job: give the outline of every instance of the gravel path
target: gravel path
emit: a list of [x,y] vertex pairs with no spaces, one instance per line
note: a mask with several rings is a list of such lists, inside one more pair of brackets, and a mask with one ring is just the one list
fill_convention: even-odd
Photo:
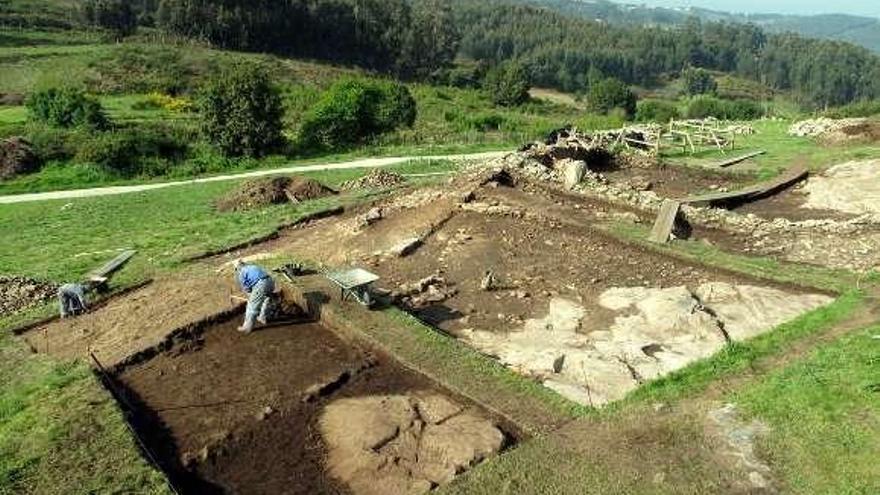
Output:
[[262,170],[237,174],[224,175],[190,180],[127,186],[118,186],[23,194],[0,196],[0,204],[10,204],[60,199],[71,199],[132,193],[177,186],[212,182],[227,181],[280,174],[286,174],[319,171],[385,167],[399,164],[414,160],[446,160],[461,161],[490,159],[505,154],[505,152],[486,152],[484,153],[415,157],[403,157],[371,158],[339,163],[299,166]]

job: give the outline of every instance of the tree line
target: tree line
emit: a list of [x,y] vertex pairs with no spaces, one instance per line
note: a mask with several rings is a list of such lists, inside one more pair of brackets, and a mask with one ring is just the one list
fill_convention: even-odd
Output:
[[152,17],[157,26],[176,34],[205,40],[219,46],[231,49],[280,53],[291,56],[312,58],[359,65],[373,70],[390,73],[407,78],[425,78],[450,66],[457,52],[459,38],[450,4],[442,0],[160,0]]
[[[650,86],[693,67],[722,71],[759,81],[777,90],[791,90],[802,103],[820,108],[880,97],[880,58],[868,50],[847,43],[809,39],[792,34],[769,35],[755,25],[703,22],[695,18],[678,27],[647,27],[619,26],[568,16],[543,8],[511,4],[503,0],[139,0],[133,3],[137,18],[174,34],[205,40],[223,48],[276,53],[356,65],[408,79],[432,79],[447,82],[456,57],[475,60],[494,67],[514,62],[525,67],[533,84],[574,92],[586,92],[592,83],[614,77],[629,84]],[[124,0],[83,0],[103,6],[128,3]],[[102,18],[117,19],[106,12]]]
[[529,67],[535,84],[571,91],[585,91],[592,81],[613,77],[631,84],[654,85],[665,75],[673,75],[692,67],[723,71],[762,82],[775,89],[792,91],[803,103],[815,106],[833,106],[880,96],[880,58],[868,50],[848,43],[804,38],[793,34],[769,35],[755,25],[703,22],[695,18],[678,27],[646,27],[618,26],[564,15],[542,8],[509,4],[501,0],[451,0],[456,14],[456,22],[463,36],[460,47],[461,55],[494,63],[515,59]]

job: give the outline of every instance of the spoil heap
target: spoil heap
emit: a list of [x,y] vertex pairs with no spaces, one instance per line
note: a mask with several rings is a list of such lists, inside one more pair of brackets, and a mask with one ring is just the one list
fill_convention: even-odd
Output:
[[13,276],[0,276],[0,315],[8,315],[34,306],[55,296],[58,286],[54,284],[29,278]]
[[275,204],[296,203],[309,200],[317,199],[335,194],[337,193],[314,180],[297,176],[291,177],[278,177],[258,179],[245,182],[225,196],[216,202],[216,206],[221,211],[243,211],[267,206]]

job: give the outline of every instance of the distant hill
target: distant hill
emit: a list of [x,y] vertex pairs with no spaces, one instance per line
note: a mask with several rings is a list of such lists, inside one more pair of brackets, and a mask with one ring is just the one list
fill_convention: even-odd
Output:
[[880,52],[880,19],[842,14],[815,15],[809,16],[773,14],[754,14],[744,15],[697,8],[677,9],[613,2],[606,0],[518,0],[522,3],[542,6],[571,15],[575,15],[614,24],[665,25],[681,24],[691,17],[697,17],[703,20],[745,23],[753,23],[760,26],[769,32],[794,32],[804,36],[818,38],[845,41],[863,46],[876,52]]

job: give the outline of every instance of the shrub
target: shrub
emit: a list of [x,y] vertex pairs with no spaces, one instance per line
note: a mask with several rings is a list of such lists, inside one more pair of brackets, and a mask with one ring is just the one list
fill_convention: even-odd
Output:
[[283,108],[280,93],[272,84],[267,73],[256,65],[248,64],[239,64],[223,72],[203,89],[198,105],[202,115],[202,131],[207,140],[216,146],[227,156],[245,156],[260,157],[279,149],[284,142],[282,131]]
[[764,110],[758,103],[748,100],[735,100],[737,101],[723,100],[708,96],[702,96],[693,99],[688,106],[687,113],[687,118],[700,119],[711,117],[726,120],[753,120],[759,118],[764,115]]
[[629,119],[636,113],[637,97],[625,83],[613,78],[609,78],[591,85],[588,95],[588,104],[593,111],[606,114],[617,108],[622,109]]
[[682,77],[684,85],[684,92],[689,96],[693,96],[707,94],[715,94],[718,88],[718,84],[709,72],[704,69],[689,67],[682,72]]
[[529,91],[531,87],[530,77],[525,67],[518,63],[511,62],[497,66],[487,74],[485,82],[485,88],[488,92],[494,104],[502,106],[516,106],[521,105],[529,100]]
[[636,120],[640,122],[652,122],[665,123],[680,117],[680,112],[674,103],[658,100],[644,100],[637,103]]
[[117,130],[99,134],[80,134],[74,137],[76,152],[74,159],[80,163],[95,164],[119,176],[128,177],[139,175],[153,176],[166,174],[175,163],[185,158],[188,144],[192,137],[183,132],[164,127],[137,127]]
[[132,105],[132,110],[145,110],[162,109],[176,113],[186,113],[194,111],[196,107],[189,99],[182,97],[176,97],[157,92],[152,92],[146,96],[143,100],[137,102]]
[[312,109],[306,114],[300,133],[300,141],[304,146],[314,149],[330,149],[342,147],[357,143],[367,138],[405,126],[413,126],[416,116],[416,103],[409,91],[405,86],[395,82],[358,79],[349,79],[337,83],[325,92]]
[[858,118],[874,116],[880,114],[880,100],[863,100],[830,110],[824,114],[828,117],[840,119],[841,118]]
[[68,128],[75,127],[84,127],[94,129],[103,129],[109,126],[109,122],[99,102],[84,92],[73,88],[52,88],[44,90],[37,91],[28,98],[26,105],[31,119],[51,126]]

